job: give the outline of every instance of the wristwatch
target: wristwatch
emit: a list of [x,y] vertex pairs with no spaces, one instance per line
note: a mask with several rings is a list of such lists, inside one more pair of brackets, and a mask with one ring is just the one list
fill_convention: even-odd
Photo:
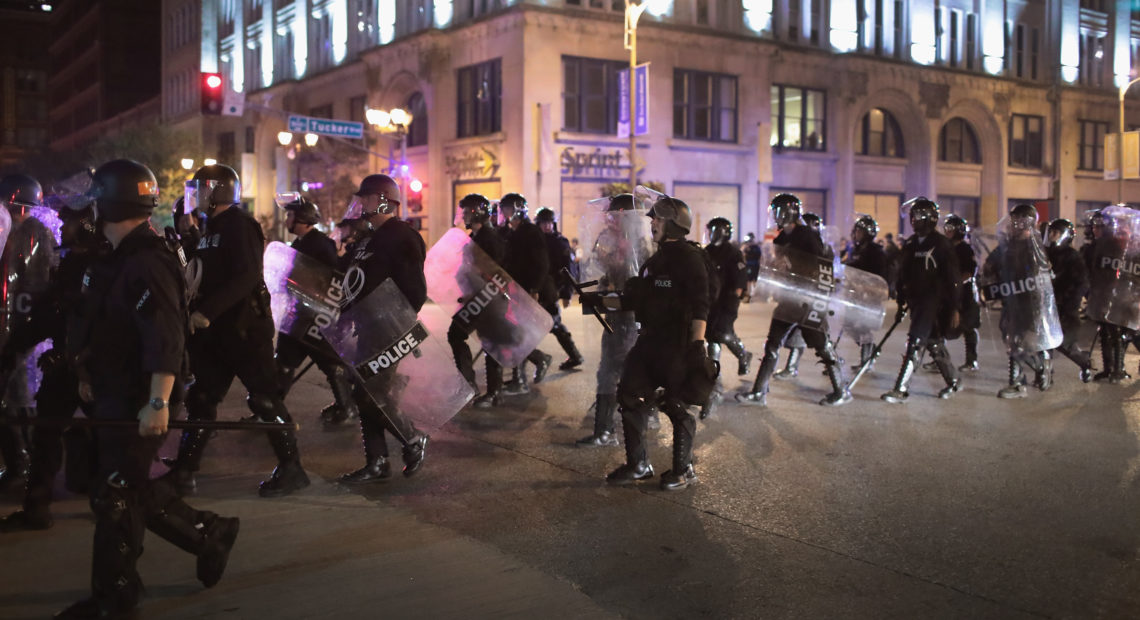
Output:
[[161,398],[155,397],[150,400],[148,404],[152,409],[156,411],[160,411],[164,409],[168,406],[168,401]]

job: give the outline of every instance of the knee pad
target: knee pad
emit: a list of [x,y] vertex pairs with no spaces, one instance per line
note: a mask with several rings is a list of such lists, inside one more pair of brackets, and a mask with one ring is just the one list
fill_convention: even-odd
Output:
[[620,389],[620,385],[617,395],[617,401],[620,411],[637,411],[645,408],[646,404],[645,400]]
[[447,341],[453,345],[466,342],[468,335],[457,323],[452,322],[447,333]]
[[113,522],[120,522],[127,512],[130,490],[116,471],[107,478],[99,482],[98,486],[91,495],[90,503],[93,513],[98,517],[108,519]]
[[251,412],[263,420],[269,421],[273,420],[277,417],[277,401],[273,397],[263,394],[250,393],[247,397],[247,406]]

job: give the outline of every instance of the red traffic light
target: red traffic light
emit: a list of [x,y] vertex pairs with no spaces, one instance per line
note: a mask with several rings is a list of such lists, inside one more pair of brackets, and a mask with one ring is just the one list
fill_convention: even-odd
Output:
[[222,83],[222,79],[220,75],[215,73],[208,73],[204,74],[205,80],[205,84],[208,88],[213,89],[217,89],[221,87]]
[[223,82],[222,76],[217,73],[202,73],[201,102],[201,111],[203,115],[220,115],[223,108],[224,93],[222,88]]
[[414,179],[410,182],[409,187],[412,192],[419,193],[423,188],[423,183],[418,179]]

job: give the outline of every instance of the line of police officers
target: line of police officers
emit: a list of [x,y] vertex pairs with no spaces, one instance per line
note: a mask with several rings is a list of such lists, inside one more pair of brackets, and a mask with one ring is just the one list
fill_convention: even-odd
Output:
[[[68,475],[69,488],[89,490],[96,521],[91,597],[65,610],[62,617],[119,617],[133,614],[142,587],[135,565],[146,528],[196,556],[199,578],[208,588],[219,581],[239,527],[239,520],[192,509],[179,498],[196,490],[195,476],[211,431],[185,430],[168,474],[152,481],[148,472],[166,433],[171,410],[184,404],[190,420],[213,420],[235,377],[242,381],[253,418],[274,425],[266,434],[279,464],[258,489],[263,497],[283,496],[308,486],[284,397],[307,356],[325,373],[336,401],[320,415],[330,427],[360,418],[365,466],[340,478],[350,484],[390,478],[386,432],[401,444],[405,477],[420,470],[429,439],[390,402],[378,402],[352,381],[334,352],[282,337],[274,349],[274,329],[261,267],[265,239],[256,220],[237,205],[241,195],[237,172],[224,165],[205,166],[196,172],[165,240],[147,224],[158,195],[153,173],[137,162],[117,159],[96,169],[86,201],[67,201],[62,208],[61,259],[48,288],[30,289],[19,312],[7,311],[0,370],[7,383],[34,345],[50,337],[53,347],[39,359],[45,375],[35,402],[40,419],[69,419],[77,409],[98,420],[138,420],[138,428],[96,427],[90,449],[80,436],[69,442],[69,466],[90,450],[95,476]],[[698,480],[692,464],[698,406],[704,418],[715,403],[722,345],[738,358],[737,374],[746,376],[752,359],[733,328],[747,280],[744,258],[731,243],[732,224],[721,217],[708,222],[709,246],[687,243],[693,216],[685,202],[660,194],[644,212],[657,250],[632,273],[603,278],[599,291],[580,295],[585,311],[603,312],[615,329],[603,335],[593,434],[578,441],[579,446],[616,446],[615,412],[620,410],[626,461],[605,478],[620,486],[654,477],[645,440],[657,410],[669,417],[673,430],[673,466],[660,477],[663,490],[681,490]],[[953,217],[945,223],[949,239],[937,231],[938,205],[922,197],[908,204],[914,233],[902,248],[897,297],[900,315],[911,314],[905,355],[894,388],[881,399],[901,403],[924,350],[947,385],[938,395],[945,399],[962,388],[958,370],[976,370],[979,315],[976,272],[966,221]],[[294,249],[345,272],[346,308],[390,277],[417,312],[426,300],[424,240],[397,216],[400,188],[385,174],[363,178],[341,229],[345,256],[315,226],[321,219],[316,205],[299,196],[284,206]],[[499,201],[497,215],[485,197],[472,194],[457,205],[474,242],[555,317],[553,333],[566,352],[565,371],[584,363],[558,313],[569,282],[555,280],[569,262],[569,248],[548,208],[530,222],[524,197],[510,193]],[[62,463],[64,425],[38,425],[30,435],[30,457],[15,425],[0,425],[1,485],[12,487],[26,480],[23,508],[0,521],[3,531],[50,528],[51,483]],[[1071,246],[1074,226],[1064,219],[1049,223],[1049,253],[1066,340],[1058,349],[1076,361],[1086,381],[1092,364],[1076,345],[1081,298],[1088,290],[1086,262],[1096,263],[1106,217],[1096,215],[1085,262]],[[819,357],[833,389],[820,404],[840,405],[851,400],[827,325],[811,328],[773,318],[756,380],[736,400],[763,407],[783,341],[797,328]],[[36,239],[38,222],[27,213],[44,202],[36,181],[18,174],[0,181],[0,198],[13,220],[3,268],[12,270],[30,263],[20,239]],[[775,243],[824,260],[830,255],[818,229],[805,223],[799,199],[783,193],[772,201],[772,217],[781,229]],[[846,265],[880,275],[887,269],[872,217],[857,219]],[[1052,375],[1047,351],[1024,355],[1011,349],[1010,386],[1001,396],[1025,395],[1019,366],[1030,366],[1040,389],[1047,389]],[[1123,348],[1131,335],[1106,322],[1099,330],[1106,368],[1096,379],[1123,380]],[[454,321],[448,335],[459,372],[475,385],[469,328]],[[498,363],[488,356],[486,390],[473,404],[479,408],[495,406],[506,392]],[[966,364],[953,367],[943,339],[958,335],[966,340]],[[1018,240],[1037,223],[1021,205],[1010,214]],[[612,196],[605,211],[616,216],[638,208],[634,195]],[[862,364],[877,356],[872,333],[855,333]],[[551,363],[550,356],[536,349],[528,358],[540,383]],[[526,391],[526,369],[516,369],[514,393]],[[4,415],[20,414],[8,387]]]

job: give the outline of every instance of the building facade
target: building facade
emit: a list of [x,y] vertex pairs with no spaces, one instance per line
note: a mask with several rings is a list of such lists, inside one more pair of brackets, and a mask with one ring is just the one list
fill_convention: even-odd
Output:
[[[737,221],[740,234],[765,228],[767,201],[778,192],[793,191],[814,211],[845,232],[857,212],[874,214],[885,232],[900,231],[899,205],[908,197],[926,195],[980,226],[991,226],[1015,201],[1036,203],[1043,216],[1074,216],[1118,199],[1140,203],[1140,182],[1105,180],[1104,137],[1117,131],[1117,88],[1130,82],[1140,59],[1140,27],[1127,0],[654,0],[638,26],[638,62],[648,63],[648,134],[638,138],[639,180],[656,182],[693,206],[698,226],[718,215]],[[415,217],[431,240],[452,225],[456,200],[471,191],[495,197],[520,190],[535,208],[549,205],[560,217],[567,236],[574,236],[578,214],[610,184],[629,179],[628,139],[618,137],[619,71],[630,63],[623,42],[624,0],[163,0],[163,37],[181,36],[179,47],[163,46],[163,110],[168,122],[200,128],[207,150],[240,168],[248,197],[262,214],[273,208],[272,195],[349,162],[357,175],[390,169],[389,154],[400,152],[391,134],[372,132],[362,141],[321,141],[324,163],[314,171],[293,164],[277,140],[289,113],[363,121],[365,107],[412,111],[405,160],[393,155],[406,188],[423,184]],[[197,102],[200,71],[216,71],[247,101],[242,117],[200,117]],[[1140,109],[1129,101],[1125,130],[1140,124]],[[334,214],[350,196],[325,192]]]
[[47,91],[48,61],[41,47],[49,34],[52,3],[16,1],[0,3],[0,22],[6,25],[5,43],[0,49],[0,173],[7,169],[17,169],[27,154],[45,147],[48,137]]

